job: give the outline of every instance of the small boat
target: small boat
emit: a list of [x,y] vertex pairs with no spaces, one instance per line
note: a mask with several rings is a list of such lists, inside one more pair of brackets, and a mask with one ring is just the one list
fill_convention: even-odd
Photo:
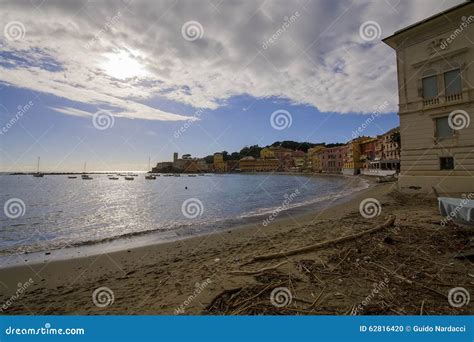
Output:
[[197,175],[193,174],[189,174],[188,177],[197,177]]
[[134,180],[134,177],[130,176],[125,176],[125,178],[123,179],[128,180]]
[[90,176],[86,174],[86,163],[85,161],[84,166],[83,173],[81,177],[84,180],[91,180],[94,179]]
[[68,179],[77,179],[77,176],[68,176]]
[[170,177],[173,175],[169,174],[165,174],[164,177]]
[[173,174],[174,177],[181,177],[181,175],[179,174]]
[[149,180],[153,180],[156,179],[156,176],[151,174],[147,174],[146,176],[145,174],[145,179]]
[[120,178],[113,176],[107,178],[110,180],[117,180]]
[[37,172],[33,174],[33,177],[44,177],[44,173],[39,172],[40,162],[40,157],[38,157],[37,162]]

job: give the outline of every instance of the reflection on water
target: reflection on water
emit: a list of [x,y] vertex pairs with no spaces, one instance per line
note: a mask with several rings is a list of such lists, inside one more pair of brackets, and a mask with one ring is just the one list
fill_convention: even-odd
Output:
[[[34,178],[30,176],[15,176],[5,175],[0,177],[0,198],[2,205],[11,198],[21,199],[25,204],[25,214],[15,219],[7,217],[2,210],[0,221],[0,250],[1,254],[23,251],[45,250],[64,246],[95,242],[151,231],[168,235],[172,232],[178,234],[193,233],[211,228],[217,229],[225,227],[241,218],[268,214],[278,207],[298,189],[298,196],[291,196],[290,204],[282,206],[286,209],[338,196],[342,196],[363,185],[360,181],[339,177],[313,177],[286,175],[262,175],[216,175],[200,177],[159,177],[155,180],[146,180],[142,174],[133,181],[126,181],[121,176],[119,180],[109,180],[106,175],[94,175],[94,180],[69,179],[65,176],[46,176],[42,178]],[[183,203],[189,199],[197,200],[202,204],[197,215],[183,215]]]

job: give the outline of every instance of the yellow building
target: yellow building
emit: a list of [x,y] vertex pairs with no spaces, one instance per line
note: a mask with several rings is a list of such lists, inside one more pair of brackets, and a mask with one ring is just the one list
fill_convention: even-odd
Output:
[[401,171],[398,182],[399,188],[403,191],[414,191],[431,192],[433,186],[443,193],[474,192],[474,67],[474,48],[473,44],[474,30],[474,2],[465,2],[459,5],[398,31],[383,41],[395,50],[397,56],[392,61],[397,63],[401,149]]
[[309,148],[307,152],[307,153],[309,164],[310,162],[311,170],[314,172],[320,172],[322,171],[321,158],[321,151],[326,147],[322,146],[315,146],[317,147]]
[[242,172],[272,172],[278,170],[280,164],[278,159],[256,159],[250,156],[240,159],[239,163],[239,167]]
[[343,167],[342,173],[348,175],[355,175],[360,173],[360,169],[363,168],[363,161],[365,161],[366,155],[362,156],[361,149],[361,144],[369,143],[370,142],[374,142],[374,145],[376,139],[369,137],[360,137],[355,139],[354,139],[347,143],[345,151]]
[[224,162],[223,155],[222,153],[215,153],[213,157],[213,161],[214,167],[215,172],[226,172],[227,168],[226,167],[226,163]]
[[269,148],[263,148],[260,152],[260,158],[263,159],[273,159],[275,158],[275,154],[273,150]]

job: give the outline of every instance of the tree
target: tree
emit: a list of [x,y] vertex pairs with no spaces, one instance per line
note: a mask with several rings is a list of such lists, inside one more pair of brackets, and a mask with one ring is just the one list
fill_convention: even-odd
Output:
[[208,164],[212,164],[213,162],[213,155],[209,155],[205,157],[204,158],[205,162]]

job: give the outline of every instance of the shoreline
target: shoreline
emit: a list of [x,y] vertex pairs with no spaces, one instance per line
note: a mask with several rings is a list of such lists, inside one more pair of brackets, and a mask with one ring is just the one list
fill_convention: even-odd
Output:
[[[440,216],[437,210],[435,198],[400,194],[395,190],[396,184],[376,184],[355,194],[349,201],[300,216],[287,216],[266,226],[250,225],[183,240],[93,256],[0,269],[0,276],[4,291],[0,292],[0,302],[6,302],[15,292],[19,284],[31,283],[26,291],[2,312],[6,314],[112,314],[185,315],[208,314],[345,314],[356,306],[356,314],[419,314],[421,301],[426,314],[466,314],[472,310],[473,302],[461,308],[450,307],[445,294],[451,288],[458,286],[474,289],[465,273],[470,261],[453,258],[462,251],[468,233],[459,228],[440,229]],[[338,245],[285,258],[258,262],[252,261],[255,256],[280,252],[365,231],[385,222],[388,215],[396,216],[395,226]],[[269,301],[270,293],[274,286],[289,287],[293,295],[293,302],[284,308],[275,308]],[[373,218],[363,218],[359,212],[360,202],[368,198],[375,198],[382,203],[382,214]],[[113,301],[104,307],[97,307],[93,301],[94,290],[107,287],[113,295]],[[369,304],[360,305],[373,291],[373,283],[385,283],[382,293],[372,298]],[[250,270],[263,270],[245,274]],[[410,279],[410,284],[400,279]]]
[[[154,230],[133,233],[97,241],[87,241],[69,244],[64,248],[58,248],[44,249],[28,252],[0,255],[0,269],[25,265],[31,265],[53,261],[95,256],[104,253],[111,253],[143,247],[147,247],[201,237],[221,233],[213,228],[220,225],[225,227],[222,231],[245,229],[256,226],[277,211],[278,207],[273,208],[260,208],[265,210],[260,213],[225,219],[199,226],[202,230],[197,229],[196,225],[184,226],[167,232]],[[362,191],[366,190],[375,184],[375,179],[364,177],[340,175],[329,175],[336,177],[349,179],[358,182],[354,187],[347,188],[349,193],[334,193],[329,199],[313,198],[310,202],[298,203],[285,209],[278,214],[272,222],[278,222],[286,219],[282,216],[288,215],[305,220],[306,215],[311,215],[315,211],[322,211],[331,206],[343,204]],[[305,174],[298,174],[299,176],[318,177],[321,175]]]

